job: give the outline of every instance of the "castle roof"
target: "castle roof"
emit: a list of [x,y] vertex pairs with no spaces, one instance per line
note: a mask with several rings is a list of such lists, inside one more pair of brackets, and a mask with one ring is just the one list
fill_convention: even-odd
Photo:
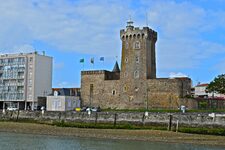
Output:
[[112,71],[113,72],[120,72],[119,66],[117,60]]

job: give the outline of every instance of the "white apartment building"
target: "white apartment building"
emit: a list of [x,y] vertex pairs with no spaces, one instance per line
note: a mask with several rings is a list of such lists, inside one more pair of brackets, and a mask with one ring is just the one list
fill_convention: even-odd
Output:
[[10,106],[16,107],[20,109],[33,109],[37,107],[38,97],[46,96],[51,93],[52,85],[52,57],[41,55],[36,52],[32,53],[8,54],[0,55],[0,109],[4,109]]

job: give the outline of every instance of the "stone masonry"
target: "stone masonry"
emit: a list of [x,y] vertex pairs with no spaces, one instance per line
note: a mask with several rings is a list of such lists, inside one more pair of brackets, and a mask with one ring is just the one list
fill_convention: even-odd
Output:
[[104,109],[108,108],[113,109],[137,109],[144,108],[148,109],[155,108],[176,109],[182,105],[188,105],[188,108],[195,107],[196,103],[184,102],[184,97],[190,94],[191,86],[191,78],[156,78],[156,73],[155,44],[157,40],[157,32],[156,32],[148,27],[142,29],[134,27],[132,21],[128,21],[126,28],[120,31],[120,37],[122,41],[121,71],[116,61],[113,71],[100,70],[92,71],[81,71],[81,100],[83,106],[99,106]]

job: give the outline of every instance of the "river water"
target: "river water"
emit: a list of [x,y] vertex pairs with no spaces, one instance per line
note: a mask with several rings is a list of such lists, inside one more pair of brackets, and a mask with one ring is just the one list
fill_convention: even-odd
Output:
[[115,140],[98,139],[88,138],[66,137],[55,136],[43,135],[21,134],[15,133],[10,133],[0,132],[0,150],[224,150],[225,148],[219,147],[206,146],[198,145],[185,144],[165,143],[151,142],[137,141]]

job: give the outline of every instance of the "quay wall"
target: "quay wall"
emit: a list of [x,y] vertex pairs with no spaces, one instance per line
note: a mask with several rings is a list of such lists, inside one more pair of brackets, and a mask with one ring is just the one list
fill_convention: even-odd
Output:
[[94,123],[99,124],[103,123],[108,124],[120,124],[143,125],[148,126],[155,125],[167,126],[170,122],[170,124],[175,125],[179,122],[179,126],[196,127],[225,127],[225,115],[221,114],[216,114],[215,117],[210,116],[209,113],[155,113],[149,112],[147,117],[144,112],[94,112],[90,115],[86,112],[47,112],[47,111],[43,114],[39,111],[6,111],[4,114],[1,110],[0,115],[0,120],[3,121],[9,121],[7,120],[18,121],[29,120],[33,121],[50,123],[54,122],[61,122],[86,123]]

